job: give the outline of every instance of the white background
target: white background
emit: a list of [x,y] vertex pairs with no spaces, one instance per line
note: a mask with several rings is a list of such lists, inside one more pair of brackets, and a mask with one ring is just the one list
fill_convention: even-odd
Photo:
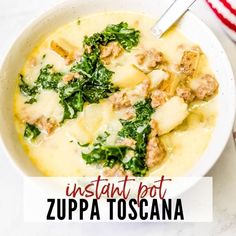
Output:
[[[178,235],[190,236],[192,235],[201,236],[216,235],[227,236],[236,235],[236,152],[232,137],[231,137],[222,156],[215,166],[207,175],[213,176],[214,184],[214,222],[210,223],[168,223],[164,224],[150,223],[142,224],[138,223],[134,224],[120,223],[108,224],[94,223],[96,224],[86,223],[81,224],[75,223],[48,224],[36,223],[23,223],[23,181],[22,177],[2,153],[0,149],[0,236],[59,236],[82,235],[90,236],[91,235],[110,235],[114,236],[119,235],[125,236],[140,235],[159,235],[169,235],[173,236]],[[47,9],[61,1],[59,0],[0,0],[0,63],[10,46],[25,25],[35,18]],[[236,46],[227,38],[213,15],[203,0],[197,0],[193,10],[215,33],[223,45],[231,61],[234,68],[234,72],[236,75]]]

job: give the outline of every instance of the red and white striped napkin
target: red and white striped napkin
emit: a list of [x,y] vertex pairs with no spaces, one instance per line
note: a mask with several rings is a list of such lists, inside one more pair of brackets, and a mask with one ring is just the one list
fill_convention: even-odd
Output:
[[236,0],[206,0],[208,4],[220,21],[221,21],[223,28],[230,37],[236,42]]
[[[206,0],[208,4],[218,18],[222,25],[226,33],[231,37],[234,42],[236,42],[236,0]],[[233,128],[233,137],[236,144],[236,121]]]

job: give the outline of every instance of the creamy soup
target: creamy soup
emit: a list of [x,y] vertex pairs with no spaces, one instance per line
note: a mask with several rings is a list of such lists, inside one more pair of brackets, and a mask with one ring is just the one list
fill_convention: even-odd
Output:
[[132,175],[137,176],[156,176],[164,174],[170,176],[181,176],[187,173],[196,163],[202,155],[208,144],[214,127],[217,114],[217,94],[218,84],[210,67],[207,59],[200,47],[189,40],[175,26],[160,39],[155,38],[149,30],[156,20],[147,16],[135,13],[119,12],[92,15],[78,19],[60,28],[39,43],[29,56],[20,73],[15,94],[14,107],[15,124],[23,147],[35,166],[46,176],[93,176],[97,175],[114,176]]

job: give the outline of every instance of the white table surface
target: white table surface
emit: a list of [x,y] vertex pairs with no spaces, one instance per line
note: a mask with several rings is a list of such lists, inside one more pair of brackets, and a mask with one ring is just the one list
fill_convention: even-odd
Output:
[[[190,235],[204,236],[213,235],[230,236],[236,235],[236,152],[232,137],[231,137],[219,161],[207,175],[213,176],[214,186],[214,221],[211,223],[167,223],[163,224],[153,223],[138,224],[116,223],[111,224],[97,223],[93,224],[85,223],[56,224],[26,223],[23,222],[23,179],[0,150],[0,236],[46,236],[95,235],[137,235],[153,235],[169,235],[173,236],[177,235],[192,236]],[[25,25],[30,21],[52,6],[57,4],[60,0],[0,0],[0,63],[13,41]],[[224,33],[220,28],[215,18],[203,0],[198,0],[193,9],[194,12],[211,28],[222,43],[232,63],[235,75],[236,75],[236,45],[226,37]]]

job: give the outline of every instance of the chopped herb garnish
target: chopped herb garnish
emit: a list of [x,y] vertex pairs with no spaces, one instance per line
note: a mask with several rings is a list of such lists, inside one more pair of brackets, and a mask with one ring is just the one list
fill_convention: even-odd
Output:
[[77,25],[80,25],[81,22],[80,19],[77,19]]
[[34,141],[40,134],[40,130],[34,125],[27,123],[26,124],[26,125],[24,133],[24,137],[30,140],[30,141]]

